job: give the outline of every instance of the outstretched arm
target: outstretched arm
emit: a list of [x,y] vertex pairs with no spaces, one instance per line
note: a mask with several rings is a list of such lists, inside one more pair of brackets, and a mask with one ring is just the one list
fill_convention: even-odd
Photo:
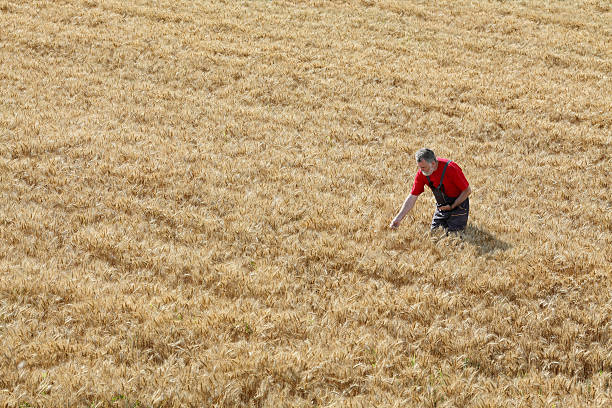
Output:
[[410,194],[406,199],[401,209],[390,224],[390,229],[397,229],[399,226],[402,220],[405,216],[413,207],[418,197],[414,195]]

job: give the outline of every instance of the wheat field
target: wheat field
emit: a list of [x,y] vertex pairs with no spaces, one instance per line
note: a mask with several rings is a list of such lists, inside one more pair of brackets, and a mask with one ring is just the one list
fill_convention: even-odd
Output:
[[[0,407],[608,407],[612,405],[612,45],[612,4],[608,1],[478,1],[366,0],[362,1],[0,0]],[[417,169],[413,153],[423,146],[460,164],[472,188],[470,222],[463,238],[428,234],[434,198],[428,189],[396,232],[387,227],[409,192]]]

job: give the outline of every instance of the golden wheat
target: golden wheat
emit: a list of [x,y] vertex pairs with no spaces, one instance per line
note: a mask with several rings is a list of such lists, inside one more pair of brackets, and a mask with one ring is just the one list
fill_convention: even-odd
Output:
[[[63,2],[0,0],[0,406],[295,406],[496,407],[609,406],[612,402],[612,204],[609,178],[612,148],[612,7],[608,1],[265,1],[67,0]],[[385,228],[412,186],[414,150],[425,146],[460,163],[473,188],[471,221],[463,239],[427,235],[433,200],[427,191],[397,233]]]

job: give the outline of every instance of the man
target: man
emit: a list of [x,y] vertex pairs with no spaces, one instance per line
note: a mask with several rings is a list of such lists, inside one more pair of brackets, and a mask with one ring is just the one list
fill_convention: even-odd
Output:
[[433,231],[440,227],[444,228],[448,232],[456,232],[463,231],[467,224],[469,213],[469,196],[471,192],[471,188],[460,167],[455,163],[447,159],[437,158],[432,150],[424,148],[415,153],[416,162],[419,168],[417,172],[411,192],[406,199],[401,209],[391,223],[390,228],[397,229],[405,216],[413,207],[418,197],[424,190],[424,186],[428,185],[434,194],[437,203],[437,207],[432,219],[431,230]]

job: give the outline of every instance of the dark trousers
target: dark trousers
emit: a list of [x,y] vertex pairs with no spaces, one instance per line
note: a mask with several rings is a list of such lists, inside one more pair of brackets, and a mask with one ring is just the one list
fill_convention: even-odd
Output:
[[464,230],[467,224],[469,213],[469,198],[468,198],[456,208],[450,211],[440,211],[437,207],[433,216],[431,226],[431,230],[434,230],[441,226],[448,231],[460,231]]

